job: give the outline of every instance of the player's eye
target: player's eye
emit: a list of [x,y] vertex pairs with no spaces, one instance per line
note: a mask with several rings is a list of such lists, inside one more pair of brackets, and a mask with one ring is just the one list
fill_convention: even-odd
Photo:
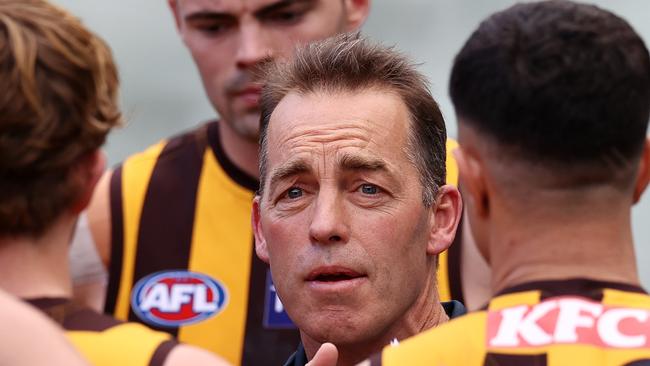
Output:
[[359,188],[360,192],[367,195],[374,195],[379,193],[380,191],[379,187],[376,186],[372,184],[362,184]]
[[212,20],[208,19],[204,20],[202,19],[198,19],[188,23],[191,27],[207,35],[214,36],[219,35],[228,31],[234,25],[232,22],[225,20]]
[[261,19],[268,22],[275,23],[281,25],[292,25],[297,23],[301,21],[306,14],[312,9],[314,5],[309,3],[296,3],[290,6],[280,9],[274,10],[261,15]]
[[303,195],[303,191],[301,188],[295,187],[291,187],[291,188],[287,190],[286,195],[287,198],[292,199],[296,199],[302,196]]
[[269,19],[278,22],[289,23],[294,22],[300,18],[302,14],[297,12],[288,11],[284,11],[282,12],[278,12],[273,14],[269,16]]

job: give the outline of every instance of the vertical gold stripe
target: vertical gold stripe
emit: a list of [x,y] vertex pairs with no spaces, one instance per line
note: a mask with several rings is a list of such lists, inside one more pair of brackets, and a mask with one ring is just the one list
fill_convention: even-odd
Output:
[[132,286],[135,258],[138,236],[140,217],[150,179],[158,157],[167,142],[163,141],[141,153],[131,157],[124,162],[122,169],[122,194],[124,229],[124,244],[122,270],[115,312],[115,317],[122,320],[127,320],[130,306],[130,294]]
[[225,286],[228,294],[228,301],[225,307],[220,313],[209,319],[196,324],[182,327],[179,332],[179,340],[205,348],[220,355],[236,365],[240,364],[245,333],[251,259],[253,252],[253,239],[250,218],[253,194],[233,182],[219,166],[211,151],[207,150],[204,157],[204,165],[199,184],[193,237],[189,266],[190,270],[206,274],[219,281]]
[[452,152],[459,146],[458,142],[451,138],[447,139],[446,148],[446,171],[447,169],[446,180],[447,184],[458,186],[458,176],[459,174],[458,167]]
[[439,254],[437,273],[437,283],[439,298],[440,301],[446,302],[451,300],[451,293],[449,281],[448,270],[448,251],[445,251]]

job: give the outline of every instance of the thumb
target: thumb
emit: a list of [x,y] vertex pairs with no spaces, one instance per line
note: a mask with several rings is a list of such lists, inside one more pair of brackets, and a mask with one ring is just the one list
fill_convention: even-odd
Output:
[[323,343],[311,361],[306,364],[306,366],[336,366],[338,357],[338,351],[335,345],[331,343]]

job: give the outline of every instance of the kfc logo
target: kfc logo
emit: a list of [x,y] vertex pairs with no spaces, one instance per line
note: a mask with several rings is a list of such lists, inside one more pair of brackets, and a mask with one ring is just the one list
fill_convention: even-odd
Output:
[[650,309],[625,308],[607,305],[577,297],[557,297],[532,306],[522,305],[488,312],[487,344],[491,348],[505,348],[536,347],[554,344],[586,344],[609,348],[643,348],[650,347]]

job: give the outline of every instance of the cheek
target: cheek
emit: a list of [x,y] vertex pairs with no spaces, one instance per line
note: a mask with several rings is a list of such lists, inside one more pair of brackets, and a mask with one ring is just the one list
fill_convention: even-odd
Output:
[[274,220],[270,219],[266,220],[263,224],[266,229],[265,232],[271,266],[276,268],[293,267],[301,250],[301,246],[307,243],[307,235],[305,231],[305,225],[300,217],[291,217]]
[[392,215],[366,214],[362,219],[358,221],[359,235],[361,235],[361,241],[365,243],[365,249],[379,270],[392,276],[401,273],[409,273],[424,271],[427,261],[427,254],[426,250],[429,236],[428,231],[427,219],[421,215],[412,213],[418,209],[405,209]]
[[185,43],[204,81],[217,82],[226,78],[225,74],[228,70],[230,65],[234,65],[234,61],[233,56],[235,51],[230,49],[227,42],[217,44],[203,40],[188,40]]

